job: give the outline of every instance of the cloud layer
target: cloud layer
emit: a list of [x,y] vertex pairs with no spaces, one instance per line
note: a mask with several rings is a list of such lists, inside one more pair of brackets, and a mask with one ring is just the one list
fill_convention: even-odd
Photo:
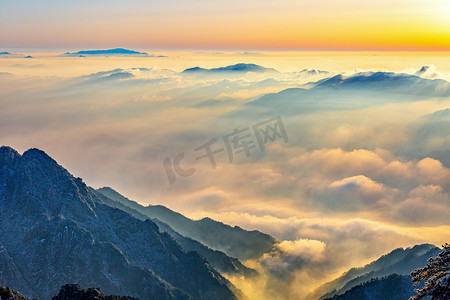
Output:
[[[418,93],[416,85],[397,87],[392,91],[358,88],[366,78],[376,79],[375,73],[340,70],[321,71],[313,70],[226,73],[219,76],[184,74],[182,70],[196,65],[198,61],[192,58],[177,70],[149,65],[134,66],[142,61],[93,58],[78,68],[78,58],[47,58],[20,65],[16,60],[6,61],[0,73],[0,141],[21,151],[34,147],[43,149],[72,172],[94,187],[109,185],[130,198],[145,204],[162,204],[195,218],[209,217],[248,229],[258,229],[273,235],[280,241],[275,251],[247,264],[258,269],[262,275],[251,282],[230,278],[237,286],[256,299],[262,299],[263,295],[300,298],[326,281],[332,279],[348,268],[366,263],[394,248],[422,242],[442,243],[450,239],[450,167],[443,158],[450,145],[450,118],[446,109],[450,104],[444,89],[430,96]],[[266,140],[263,149],[257,138],[256,126],[280,116],[277,134]],[[177,166],[170,165],[177,179],[171,184],[163,161],[168,158],[172,164],[177,156],[182,158]],[[421,83],[420,89],[446,86],[444,81],[418,81],[417,77],[406,78]],[[202,147],[210,141],[216,165],[211,164]],[[343,76],[315,91],[307,90],[338,74]],[[71,67],[55,74],[62,60]],[[416,75],[428,78],[431,68],[426,68]],[[350,81],[362,76],[364,80],[347,88]],[[170,57],[171,64],[179,64],[179,57]],[[224,54],[214,54],[217,58],[225,61]],[[182,174],[177,168],[195,171]],[[242,132],[238,140],[232,138],[236,132]],[[279,132],[283,124],[286,138]],[[112,65],[109,69],[99,68],[106,64]],[[243,147],[243,141],[249,141],[248,148]],[[219,67],[206,65],[207,70]],[[249,55],[252,60],[261,55]],[[411,67],[411,75],[418,71]]]

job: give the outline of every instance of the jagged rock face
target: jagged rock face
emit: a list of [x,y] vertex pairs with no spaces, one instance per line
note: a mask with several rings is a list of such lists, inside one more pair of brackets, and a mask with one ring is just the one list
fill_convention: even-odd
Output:
[[0,299],[11,300],[29,300],[29,299],[18,292],[8,287],[6,287],[0,286]]
[[84,286],[97,286],[109,294],[127,295],[144,299],[183,299],[192,297],[196,299],[235,299],[229,283],[197,254],[192,252],[187,253],[167,234],[161,233],[155,223],[149,220],[141,221],[120,210],[99,203],[80,179],[74,177],[43,152],[35,149],[27,151],[21,156],[11,148],[1,147],[0,155],[0,232],[5,233],[0,236],[0,243],[8,252],[8,257],[0,256],[0,263],[7,262],[11,274],[4,279],[8,285],[20,290],[26,295],[47,299],[56,294],[59,287],[68,282],[74,282]]
[[92,299],[105,300],[137,300],[139,299],[127,296],[105,295],[100,289],[96,288],[90,288],[86,290],[82,289],[79,285],[75,284],[68,284],[61,287],[60,291],[57,295],[52,298],[52,300],[88,300]]

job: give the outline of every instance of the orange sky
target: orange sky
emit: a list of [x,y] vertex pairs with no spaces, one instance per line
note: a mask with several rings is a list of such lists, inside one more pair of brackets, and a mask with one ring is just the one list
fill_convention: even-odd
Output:
[[5,0],[0,11],[0,46],[4,48],[91,48],[114,47],[194,49],[238,49],[343,50],[450,50],[450,11],[449,0],[409,0],[351,1],[317,0],[313,2],[288,0],[272,1],[267,0],[229,1],[170,0],[166,1],[153,1],[133,0],[128,2],[99,0],[94,3],[84,0],[71,3],[49,0],[32,3],[22,0]]

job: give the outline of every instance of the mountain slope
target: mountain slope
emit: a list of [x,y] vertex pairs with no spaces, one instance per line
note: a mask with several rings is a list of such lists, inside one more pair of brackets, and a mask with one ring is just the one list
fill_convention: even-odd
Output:
[[[227,256],[224,252],[212,249],[193,239],[183,236],[174,230],[167,224],[157,219],[152,219],[152,221],[156,223],[162,232],[167,232],[177,243],[181,245],[184,250],[189,251],[195,251],[205,258],[211,265],[215,269],[222,273],[233,274],[238,274],[246,276],[251,276],[256,275],[256,271],[253,270],[246,267],[237,259]],[[103,204],[120,209],[128,213],[138,219],[145,221],[148,217],[132,208],[114,200],[113,200],[99,192],[96,191],[90,187],[91,192],[96,194]]]
[[311,299],[316,299],[323,295],[321,299],[333,297],[335,295],[344,293],[357,285],[378,277],[379,278],[387,276],[392,274],[407,275],[409,276],[412,271],[426,264],[428,259],[440,252],[440,249],[431,244],[424,244],[404,249],[402,248],[396,249],[371,263],[363,267],[357,268],[352,268],[337,279],[322,286],[311,296]]
[[157,219],[167,224],[177,232],[186,237],[189,237],[200,242],[209,247],[215,249],[220,250],[233,257],[243,260],[260,257],[264,253],[270,252],[277,241],[269,235],[256,231],[247,231],[237,226],[232,227],[223,223],[207,218],[196,221],[190,219],[163,206],[157,205],[144,207],[135,202],[128,199],[110,188],[106,187],[96,190],[107,197],[130,207],[149,218],[153,219]]
[[15,283],[15,287],[20,290],[25,289],[26,285],[25,280],[22,276],[15,263],[4,246],[0,246],[0,286],[6,286],[8,281],[11,281]]
[[249,277],[257,275],[257,273],[255,270],[248,268],[241,263],[238,259],[227,256],[224,252],[218,250],[214,250],[205,246],[199,242],[193,239],[183,236],[177,232],[173,230],[170,226],[156,219],[152,219],[158,226],[162,232],[166,232],[172,236],[175,240],[178,243],[186,250],[191,251],[195,251],[205,258],[215,269],[222,273],[231,274],[229,275],[237,274]]
[[408,300],[411,296],[416,295],[412,282],[411,277],[407,275],[393,274],[380,279],[377,278],[356,286],[341,295],[336,295],[332,297],[326,300],[351,300],[355,299],[362,300]]
[[[0,232],[4,233],[0,239],[1,245],[7,250],[19,273],[26,283],[21,292],[32,297],[48,298],[57,293],[57,288],[68,282],[74,282],[86,286],[97,286],[106,292],[112,294],[124,294],[143,299],[186,299],[192,297],[199,299],[235,299],[231,284],[212,268],[196,252],[185,252],[168,234],[160,232],[156,224],[150,220],[142,221],[135,218],[123,211],[101,204],[80,179],[73,176],[42,151],[33,148],[20,155],[12,148],[0,147]],[[14,277],[7,276],[6,283],[15,288]]]

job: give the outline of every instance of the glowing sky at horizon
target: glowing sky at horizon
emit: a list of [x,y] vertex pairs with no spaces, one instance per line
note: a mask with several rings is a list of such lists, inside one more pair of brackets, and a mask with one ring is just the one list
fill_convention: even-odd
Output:
[[0,45],[5,48],[24,47],[46,48],[63,47],[72,48],[124,46],[128,47],[169,49],[284,49],[385,50],[429,50],[448,51],[450,47],[450,10],[448,1],[440,0],[349,1],[334,1],[330,0],[304,1],[283,0],[279,1],[201,1],[197,0],[179,1],[150,1],[136,0],[124,2],[115,0],[64,2],[53,0],[38,1],[4,0],[0,12]]

